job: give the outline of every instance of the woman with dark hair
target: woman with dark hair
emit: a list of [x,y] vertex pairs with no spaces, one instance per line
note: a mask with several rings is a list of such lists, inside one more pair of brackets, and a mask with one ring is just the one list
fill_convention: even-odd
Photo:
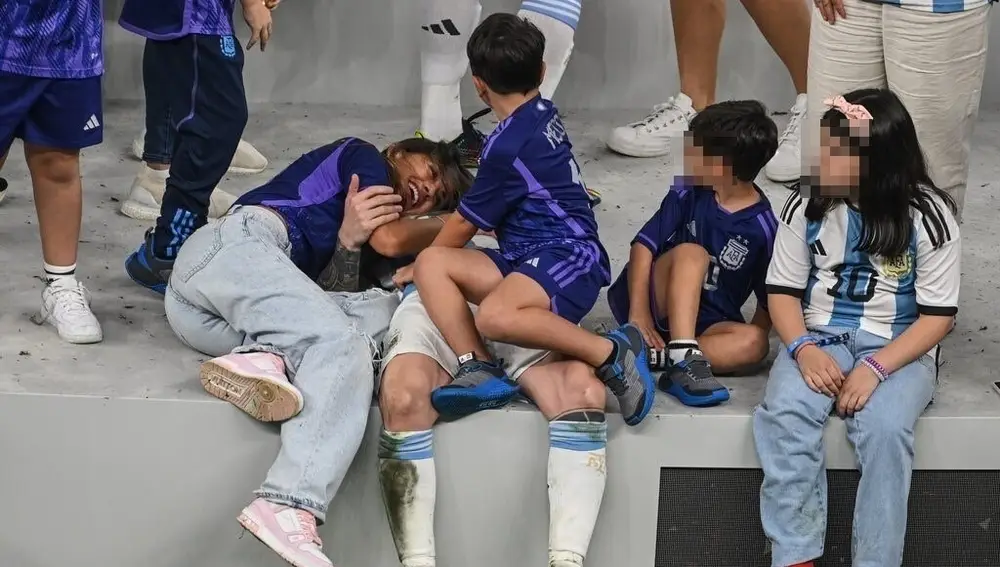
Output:
[[820,165],[806,202],[796,191],[783,207],[767,279],[769,312],[783,345],[772,368],[763,402],[754,414],[754,436],[764,475],[761,491],[762,524],[772,544],[773,567],[808,566],[823,553],[827,501],[823,439],[824,426],[833,408],[843,417],[862,472],[854,513],[853,564],[859,566],[897,567],[902,560],[916,421],[930,402],[936,387],[938,345],[950,330],[957,310],[960,279],[960,238],[953,199],[931,182],[910,115],[897,96],[886,89],[865,89],[830,99],[820,122]]
[[165,310],[172,329],[185,344],[214,358],[202,365],[201,380],[207,391],[262,421],[281,421],[281,449],[253,503],[241,512],[240,523],[292,564],[300,567],[329,566],[316,532],[362,440],[374,390],[373,358],[378,354],[377,346],[399,301],[399,293],[374,288],[362,292],[362,250],[369,252],[364,261],[410,257],[431,243],[445,220],[433,214],[453,209],[461,194],[471,185],[472,177],[461,165],[457,150],[449,144],[411,138],[391,145],[383,152],[358,138],[346,138],[305,154],[267,183],[243,195],[226,215],[196,231],[180,249],[166,288]]
[[993,0],[813,0],[808,65],[808,106],[803,153],[805,168],[814,167],[819,141],[817,127],[825,108],[821,103],[825,98],[862,88],[890,88],[897,94],[911,115],[927,161],[928,173],[935,184],[951,196],[957,204],[957,217],[961,220],[969,169],[970,140],[978,112],[987,57],[990,5]]

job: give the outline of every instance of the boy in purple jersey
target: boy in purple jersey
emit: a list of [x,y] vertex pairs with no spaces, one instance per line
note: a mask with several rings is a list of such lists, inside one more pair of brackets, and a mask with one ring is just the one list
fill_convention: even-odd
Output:
[[[207,222],[213,191],[229,167],[247,122],[247,107],[242,74],[244,59],[243,50],[234,36],[233,15],[235,0],[125,0],[120,20],[122,27],[146,38],[144,57],[144,83],[155,84],[172,120],[176,121],[168,176],[155,227],[147,231],[143,243],[125,261],[126,272],[135,282],[156,292],[163,293],[179,248],[194,231]],[[271,12],[262,0],[241,0],[244,17],[252,33],[247,49],[259,42],[262,51],[271,35]]]
[[72,2],[49,0],[0,1],[0,156],[6,156],[14,138],[23,140],[25,157],[31,175],[42,245],[45,284],[40,315],[35,321],[52,324],[64,340],[78,344],[99,342],[103,338],[101,326],[91,310],[89,292],[75,277],[82,211],[82,188],[79,159],[79,150],[101,143],[103,136],[101,95],[103,18],[100,0],[79,0]]
[[[610,283],[610,267],[567,134],[554,106],[538,94],[546,67],[543,62],[545,38],[533,24],[512,14],[494,14],[483,21],[471,35],[467,49],[474,81],[480,96],[502,120],[484,147],[476,181],[429,250],[422,253],[412,269],[408,267],[399,274],[400,283],[413,275],[429,316],[461,362],[453,383],[433,391],[431,404],[447,420],[508,403],[520,390],[486,348],[483,338],[526,347],[553,351],[582,361],[597,369],[597,376],[618,396],[623,416],[631,426],[641,421],[651,408],[656,389],[646,364],[646,348],[639,330],[630,324],[601,337],[577,326],[597,300],[600,289]],[[478,230],[497,232],[500,252],[463,248]],[[467,302],[480,307],[474,319]]]
[[[609,291],[608,302],[619,323],[630,322],[637,326],[653,349],[650,354],[651,364],[664,370],[658,386],[688,406],[712,406],[730,399],[728,390],[715,379],[712,369],[726,373],[761,362],[769,351],[768,334],[771,324],[767,309],[765,281],[777,225],[770,203],[753,181],[778,148],[777,128],[758,101],[732,101],[710,105],[692,119],[685,141],[685,172],[689,177],[677,179],[658,209],[633,240],[629,262]],[[757,310],[750,324],[746,323],[740,311],[752,292],[757,296]]]

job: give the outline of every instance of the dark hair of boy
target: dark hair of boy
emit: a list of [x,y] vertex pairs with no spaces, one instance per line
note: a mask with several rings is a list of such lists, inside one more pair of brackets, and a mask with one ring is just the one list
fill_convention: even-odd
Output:
[[756,100],[718,102],[708,106],[697,114],[690,122],[688,134],[705,156],[723,158],[738,180],[751,183],[774,155],[778,147],[778,132],[774,121],[770,118],[764,105]]
[[[857,205],[862,217],[862,229],[858,250],[892,259],[904,254],[910,245],[913,229],[910,214],[911,206],[922,213],[927,230],[942,234],[948,231],[940,209],[931,199],[936,195],[953,214],[957,212],[956,202],[951,196],[936,186],[931,179],[911,115],[896,94],[885,88],[866,88],[843,94],[847,102],[864,106],[873,117],[866,137],[860,137],[848,118],[836,108],[828,109],[821,118],[820,126],[829,130],[831,136],[839,137],[862,162]],[[810,199],[805,211],[806,219],[820,221],[827,212],[843,201],[851,205],[850,199],[824,197],[820,195]]]
[[543,33],[532,23],[513,14],[505,13],[496,13],[483,20],[472,33],[467,44],[467,54],[472,75],[482,80],[490,90],[499,95],[525,94],[539,87],[543,79],[545,40]]

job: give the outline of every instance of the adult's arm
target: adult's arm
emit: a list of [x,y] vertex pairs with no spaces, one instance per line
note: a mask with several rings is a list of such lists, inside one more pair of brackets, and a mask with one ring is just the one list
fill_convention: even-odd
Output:
[[384,257],[395,258],[413,256],[429,246],[439,234],[448,217],[448,212],[440,215],[432,215],[404,218],[382,225],[373,232],[368,243],[374,250]]

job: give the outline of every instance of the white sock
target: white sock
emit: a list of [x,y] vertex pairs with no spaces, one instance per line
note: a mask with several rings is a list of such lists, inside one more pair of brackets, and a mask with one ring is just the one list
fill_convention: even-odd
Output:
[[676,364],[683,361],[688,353],[693,350],[700,354],[700,348],[696,340],[692,339],[686,339],[682,340],[673,340],[668,343],[667,348],[667,354],[671,364]]
[[47,285],[59,287],[71,287],[76,285],[77,281],[75,275],[76,264],[65,266],[56,266],[43,262],[43,278]]
[[382,432],[379,450],[379,477],[390,527],[402,567],[435,567],[436,561],[434,530],[434,512],[436,497],[436,475],[433,457],[433,436],[431,430],[412,432]]
[[[544,58],[546,70],[540,89],[542,97],[551,100],[565,71],[573,49],[576,22],[579,17],[580,3],[567,0],[543,3],[536,1],[525,0],[518,15],[529,20],[542,31],[546,39]],[[575,9],[575,19],[569,15]],[[562,6],[551,6],[547,4],[562,4]]]
[[462,114],[460,95],[460,83],[468,67],[466,45],[470,34],[477,24],[482,9],[478,0],[424,0],[424,19],[422,23],[421,58],[422,98],[420,131],[429,139],[451,141],[462,132],[461,122]]
[[578,411],[558,418],[549,424],[550,448],[548,463],[548,489],[550,513],[549,550],[549,565],[561,567],[581,567],[587,553],[602,501],[606,482],[606,457],[607,427],[603,412],[593,411]]
[[147,164],[143,163],[144,170],[144,174],[148,176],[149,178],[157,181],[161,181],[165,183],[169,175],[169,169],[160,170],[149,167]]

